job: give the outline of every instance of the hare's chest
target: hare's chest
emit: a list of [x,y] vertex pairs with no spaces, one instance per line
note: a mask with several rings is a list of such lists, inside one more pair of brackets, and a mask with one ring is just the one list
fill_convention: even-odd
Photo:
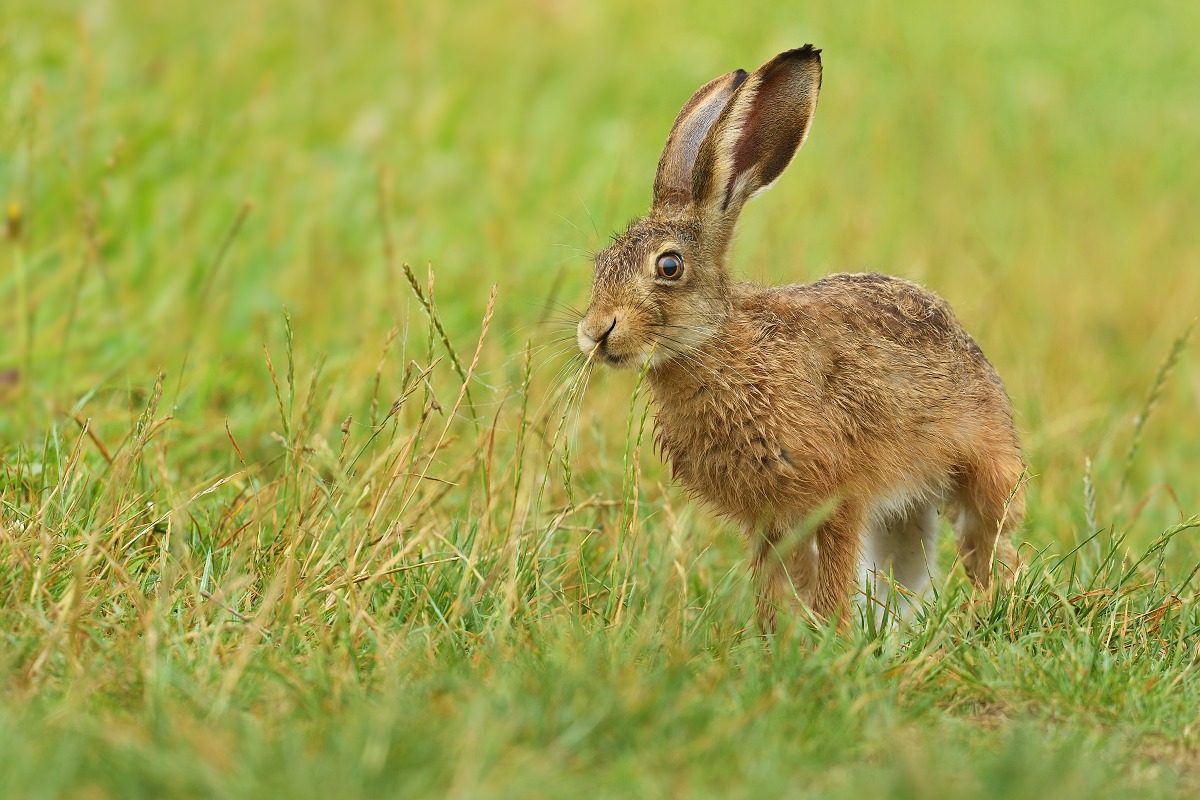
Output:
[[687,409],[683,415],[660,408],[656,417],[656,437],[660,450],[668,462],[675,480],[723,513],[741,519],[756,520],[781,509],[801,507],[809,501],[812,480],[804,457],[794,443],[761,425],[753,414],[739,414],[737,409],[710,408]]

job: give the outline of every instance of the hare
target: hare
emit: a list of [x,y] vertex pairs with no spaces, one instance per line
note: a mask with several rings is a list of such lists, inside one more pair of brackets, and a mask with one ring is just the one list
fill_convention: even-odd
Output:
[[976,586],[987,588],[996,562],[1002,579],[1010,577],[1018,562],[1009,537],[1023,517],[1023,463],[1007,395],[999,376],[945,301],[914,283],[877,274],[835,274],[806,285],[767,287],[732,281],[726,261],[734,226],[745,202],[777,180],[805,140],[816,107],[823,72],[818,48],[807,45],[779,54],[750,75],[738,69],[698,89],[674,121],[658,166],[650,211],[596,255],[591,301],[577,328],[578,347],[590,359],[618,368],[645,369],[655,409],[656,440],[676,479],[694,496],[741,527],[749,544],[761,625],[774,629],[776,609],[797,598],[823,619],[844,625],[857,576],[889,575],[911,593],[924,592],[932,578],[939,510],[950,512],[963,565]]

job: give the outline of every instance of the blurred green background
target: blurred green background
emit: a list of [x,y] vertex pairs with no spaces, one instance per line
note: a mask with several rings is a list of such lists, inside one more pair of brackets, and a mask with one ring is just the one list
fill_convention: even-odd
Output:
[[[147,381],[160,366],[175,380],[189,355],[175,414],[201,437],[218,434],[222,416],[250,427],[264,402],[260,353],[286,305],[307,351],[326,354],[342,382],[361,382],[391,324],[410,325],[409,289],[382,254],[376,183],[385,171],[394,190],[389,216],[397,258],[436,273],[438,301],[449,328],[470,338],[492,284],[499,284],[498,337],[484,356],[492,381],[505,382],[526,339],[547,340],[546,302],[586,303],[591,251],[646,206],[656,159],[675,111],[699,84],[730,68],[752,68],[780,50],[811,41],[824,49],[826,81],[812,136],[784,179],[745,213],[732,263],[742,277],[773,282],[805,281],[833,271],[878,270],[919,280],[949,299],[1007,379],[1034,473],[1035,510],[1065,542],[1076,533],[1069,507],[1084,460],[1118,448],[1166,350],[1200,308],[1200,248],[1194,218],[1200,195],[1194,161],[1200,134],[1200,59],[1194,46],[1200,10],[1192,3],[807,4],[589,3],[534,3],[7,3],[0,33],[0,197],[20,209],[22,234],[5,242],[0,287],[0,366],[21,371],[19,386],[4,386],[3,437],[22,440],[91,391],[91,417],[106,388]],[[1191,466],[1200,454],[1200,377],[1188,356],[1149,435],[1155,456],[1138,463],[1142,485],[1168,481],[1185,508],[1200,502]],[[213,263],[244,202],[253,207],[222,264]],[[619,375],[594,384],[608,386],[620,407],[630,385]],[[604,400],[591,399],[583,414],[604,416]]]

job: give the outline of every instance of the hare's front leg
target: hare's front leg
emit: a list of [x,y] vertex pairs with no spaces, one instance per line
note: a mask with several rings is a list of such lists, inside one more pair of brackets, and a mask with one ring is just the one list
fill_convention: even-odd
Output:
[[798,601],[811,607],[817,581],[818,556],[815,535],[799,536],[796,531],[778,523],[769,525],[763,531],[751,533],[752,559],[751,565],[756,593],[756,611],[759,624],[765,632],[775,631],[777,611],[782,608],[794,607]]
[[842,629],[849,624],[850,595],[855,583],[858,570],[859,554],[865,521],[865,516],[860,504],[852,500],[844,500],[833,513],[818,526],[815,537],[818,559],[815,585],[811,603],[812,610],[825,620],[836,621]]

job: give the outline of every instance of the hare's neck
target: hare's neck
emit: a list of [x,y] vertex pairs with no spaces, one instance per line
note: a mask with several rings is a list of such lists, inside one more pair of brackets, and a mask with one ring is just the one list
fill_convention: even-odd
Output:
[[746,356],[742,349],[743,343],[732,341],[730,331],[722,328],[698,348],[677,354],[668,362],[650,371],[648,376],[652,392],[658,407],[660,419],[669,419],[674,416],[692,417],[697,414],[726,412],[731,404],[736,406],[748,387],[744,385],[747,378],[744,361]]

